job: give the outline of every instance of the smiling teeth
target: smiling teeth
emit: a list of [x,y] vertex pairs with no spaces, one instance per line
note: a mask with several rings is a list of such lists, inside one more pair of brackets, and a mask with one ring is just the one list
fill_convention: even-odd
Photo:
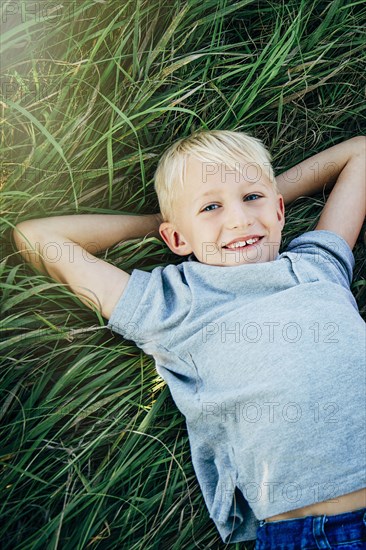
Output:
[[258,241],[260,239],[258,238],[251,238],[253,239],[249,239],[246,241],[240,241],[227,246],[227,248],[236,248],[240,247],[245,246],[248,244],[252,244]]

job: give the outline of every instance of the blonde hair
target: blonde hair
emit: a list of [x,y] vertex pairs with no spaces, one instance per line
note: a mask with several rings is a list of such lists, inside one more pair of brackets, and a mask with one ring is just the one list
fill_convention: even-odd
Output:
[[183,191],[185,178],[186,164],[189,156],[205,162],[218,162],[223,163],[232,170],[237,170],[239,162],[254,164],[266,173],[272,185],[274,192],[278,192],[271,161],[271,155],[260,140],[242,132],[223,130],[214,130],[212,131],[198,131],[187,137],[177,140],[164,152],[158,164],[155,174],[154,185],[158,198],[160,210],[164,221],[172,221],[174,217],[174,205],[179,188]]

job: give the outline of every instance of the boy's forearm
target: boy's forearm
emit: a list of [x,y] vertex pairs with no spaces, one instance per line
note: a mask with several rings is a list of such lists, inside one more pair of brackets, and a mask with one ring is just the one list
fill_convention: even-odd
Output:
[[329,148],[324,151],[309,158],[276,177],[279,192],[283,195],[285,204],[291,203],[292,201],[301,196],[310,196],[323,190],[330,191],[333,187],[339,175],[351,158],[364,150],[365,136],[358,136]]
[[51,242],[56,238],[76,243],[89,252],[93,254],[99,253],[121,241],[148,236],[160,237],[158,230],[161,220],[160,214],[144,215],[112,215],[86,214],[84,215],[75,215],[59,216],[35,219],[22,222],[16,226],[13,235],[18,248],[24,240],[20,234],[24,232],[28,239],[30,235],[34,236],[37,240],[41,239],[43,243]]

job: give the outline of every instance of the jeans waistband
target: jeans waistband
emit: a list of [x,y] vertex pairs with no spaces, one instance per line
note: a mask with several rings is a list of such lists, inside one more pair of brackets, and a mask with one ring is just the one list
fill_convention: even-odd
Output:
[[[305,517],[273,522],[260,521],[257,534],[257,542],[264,541],[266,546],[275,548],[278,547],[286,541],[292,541],[297,540],[310,545],[314,544],[314,548],[330,548],[326,544],[328,541],[330,545],[342,544],[353,540],[366,540],[366,507],[357,510],[335,515],[306,516]],[[316,544],[321,540],[324,540],[325,546]]]

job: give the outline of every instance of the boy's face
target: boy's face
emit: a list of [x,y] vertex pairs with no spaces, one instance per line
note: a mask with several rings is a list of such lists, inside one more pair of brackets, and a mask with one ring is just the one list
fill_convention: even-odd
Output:
[[[242,264],[260,263],[274,260],[278,255],[281,239],[281,232],[284,225],[284,204],[282,195],[275,193],[268,176],[260,167],[251,163],[238,165],[239,171],[230,170],[224,163],[204,162],[191,157],[187,162],[186,177],[183,190],[179,190],[175,206],[175,222],[165,222],[160,225],[159,233],[172,251],[179,255],[187,255],[193,253],[199,262],[219,266],[234,266]],[[230,246],[233,241],[240,241],[239,247],[234,248]],[[257,241],[251,244],[242,242],[252,238]]]

